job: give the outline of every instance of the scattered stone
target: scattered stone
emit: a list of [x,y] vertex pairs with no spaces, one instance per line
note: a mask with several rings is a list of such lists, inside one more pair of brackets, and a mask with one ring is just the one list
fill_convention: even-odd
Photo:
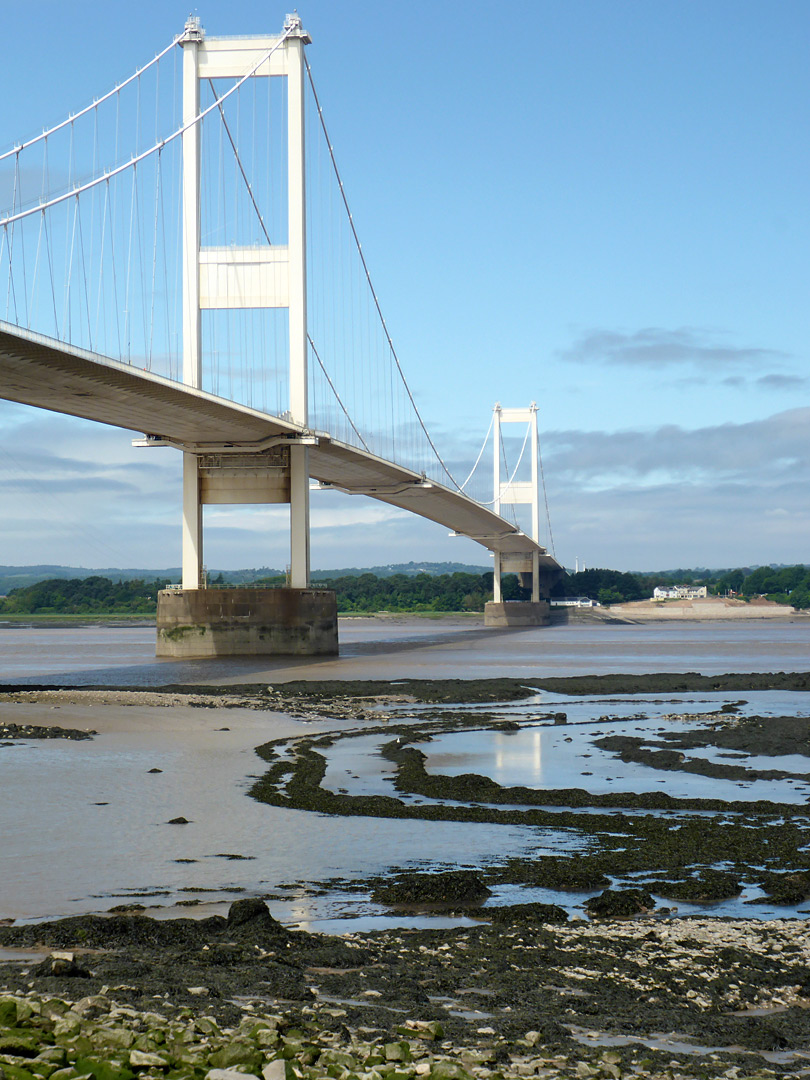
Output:
[[129,1063],[131,1067],[136,1069],[165,1068],[170,1064],[167,1058],[158,1054],[134,1049],[130,1052],[129,1059]]
[[63,978],[79,978],[88,979],[92,977],[90,971],[77,963],[72,952],[55,952],[33,968],[33,973],[40,975],[51,975]]
[[272,1061],[263,1067],[262,1072],[263,1080],[288,1080],[288,1073],[289,1067],[287,1063],[284,1059],[279,1058]]
[[[240,1069],[229,1069],[215,1068],[209,1070],[205,1076],[205,1080],[246,1080],[246,1078],[252,1078],[252,1080],[260,1080],[255,1074],[246,1072]],[[280,1063],[283,1069],[285,1064],[282,1060]],[[282,1075],[279,1080],[285,1080]]]

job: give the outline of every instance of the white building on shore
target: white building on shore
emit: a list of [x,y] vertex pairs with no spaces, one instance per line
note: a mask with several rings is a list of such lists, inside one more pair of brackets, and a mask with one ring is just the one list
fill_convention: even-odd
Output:
[[657,601],[675,599],[681,599],[690,600],[707,597],[707,586],[659,586],[654,589],[654,593],[652,599]]
[[599,602],[586,597],[559,597],[550,599],[550,605],[553,607],[570,607],[587,608],[599,606]]

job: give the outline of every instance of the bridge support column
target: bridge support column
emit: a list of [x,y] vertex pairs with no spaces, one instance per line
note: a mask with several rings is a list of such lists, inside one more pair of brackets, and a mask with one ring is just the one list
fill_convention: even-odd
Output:
[[[199,282],[200,218],[200,131],[195,119],[199,113],[199,50],[203,37],[198,18],[190,17],[187,23],[183,51],[183,120],[185,129],[182,136],[183,176],[182,224],[183,230],[183,291],[182,302],[183,380],[188,386],[199,388],[201,384],[201,361],[202,343]],[[185,451],[183,458],[182,557],[182,582],[185,589],[199,589],[202,571],[202,514],[197,456]]]
[[308,589],[310,584],[310,519],[308,453],[307,446],[290,446],[290,585],[297,589]]
[[[494,551],[493,600],[485,605],[485,627],[526,627],[547,625],[550,619],[549,591],[557,575],[557,570],[549,570],[545,564],[541,570],[541,552],[548,563],[545,550],[539,546],[539,448],[537,414],[537,407],[533,402],[528,409],[503,409],[499,404],[495,405],[493,423],[493,455],[494,511],[500,515],[502,504],[526,504],[530,507],[531,537],[535,545],[534,550],[523,553]],[[513,478],[504,483],[501,479],[501,427],[502,423],[526,423],[531,437],[531,481],[517,481]],[[524,589],[531,586],[531,599],[526,601],[503,601],[502,576],[503,572],[516,572]]]
[[183,455],[183,502],[182,525],[182,584],[184,589],[197,589],[200,585],[202,574],[202,511],[200,491],[198,457],[194,454],[186,452]]

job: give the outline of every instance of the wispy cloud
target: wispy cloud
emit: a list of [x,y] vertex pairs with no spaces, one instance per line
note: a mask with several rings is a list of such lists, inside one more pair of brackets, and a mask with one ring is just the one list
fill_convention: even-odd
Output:
[[787,355],[777,350],[758,347],[732,345],[722,342],[723,335],[707,329],[685,327],[676,329],[648,327],[630,333],[601,329],[591,330],[578,338],[571,346],[558,354],[562,360],[580,363],[602,363],[653,368],[690,365],[715,369],[746,368],[785,359]]
[[668,482],[743,483],[749,486],[772,484],[801,475],[810,483],[810,408],[799,408],[779,413],[765,419],[741,424],[728,423],[691,430],[668,424],[652,431],[586,432],[573,430],[547,432],[543,438],[548,472],[556,482],[588,489],[621,485],[646,486],[652,483]]
[[771,373],[761,377],[756,380],[756,384],[760,387],[767,390],[784,390],[801,389],[807,386],[810,382],[809,378],[793,375],[775,373]]

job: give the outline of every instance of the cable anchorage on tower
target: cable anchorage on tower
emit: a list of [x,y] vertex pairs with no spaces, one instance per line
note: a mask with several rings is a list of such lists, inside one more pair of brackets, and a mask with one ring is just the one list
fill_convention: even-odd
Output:
[[202,26],[201,17],[189,14],[184,27],[184,32],[181,39],[182,42],[189,42],[193,41],[200,42],[204,40],[205,32]]

